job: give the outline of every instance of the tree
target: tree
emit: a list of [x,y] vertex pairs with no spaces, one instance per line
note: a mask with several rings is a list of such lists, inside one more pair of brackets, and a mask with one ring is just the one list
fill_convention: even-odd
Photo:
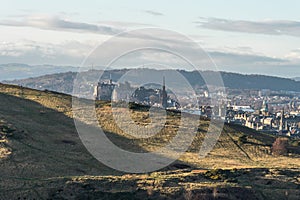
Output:
[[286,138],[282,138],[280,137],[276,139],[272,146],[272,154],[276,156],[286,155],[288,152],[287,148],[288,144],[288,139]]

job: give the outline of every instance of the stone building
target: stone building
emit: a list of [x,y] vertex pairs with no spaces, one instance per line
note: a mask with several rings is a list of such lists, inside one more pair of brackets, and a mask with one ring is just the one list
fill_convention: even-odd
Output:
[[114,90],[116,86],[117,85],[113,83],[111,77],[110,80],[107,82],[99,82],[94,88],[94,96],[96,100],[101,100],[110,101],[112,99],[112,95]]

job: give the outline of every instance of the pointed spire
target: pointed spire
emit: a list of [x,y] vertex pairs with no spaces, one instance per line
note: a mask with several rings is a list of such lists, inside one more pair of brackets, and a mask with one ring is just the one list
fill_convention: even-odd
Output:
[[284,119],[284,107],[283,107],[281,115],[280,123],[279,130],[282,131],[283,129],[284,123],[283,125]]
[[112,84],[112,76],[110,72],[110,82],[109,80],[110,84]]
[[163,76],[163,81],[162,96],[162,107],[165,108],[167,107],[167,96],[165,84],[165,76]]

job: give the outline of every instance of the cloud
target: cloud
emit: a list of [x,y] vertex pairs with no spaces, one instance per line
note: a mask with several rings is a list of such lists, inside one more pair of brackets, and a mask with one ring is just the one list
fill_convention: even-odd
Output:
[[84,43],[75,41],[68,41],[60,44],[42,43],[33,41],[23,40],[14,42],[4,42],[0,43],[0,59],[2,64],[9,63],[16,63],[39,64],[57,64],[55,65],[64,64],[79,65],[88,54],[94,47],[93,41]]
[[213,51],[208,52],[218,65],[234,65],[249,64],[253,65],[258,64],[265,64],[269,63],[276,64],[285,63],[289,61],[284,59],[279,58],[275,58],[267,56],[254,54],[249,54],[239,53],[229,52]]
[[[159,29],[147,29],[146,31],[126,32],[113,38],[109,43],[104,43],[104,47],[100,45],[88,59],[87,65],[102,63],[110,63],[111,59],[118,58],[113,67],[119,67],[117,68],[136,66],[151,63],[165,64],[174,68],[184,68],[189,70],[191,69],[186,67],[187,63],[182,59],[176,58],[176,53],[183,56],[197,66],[201,66],[204,69],[214,69],[210,60],[205,53],[199,53],[200,48],[197,43],[175,33],[163,31]],[[99,42],[95,40],[87,42],[88,41],[81,42],[71,41],[59,44],[32,42],[26,41],[6,43],[0,43],[0,57],[1,63],[17,62],[17,63],[40,64],[71,65],[79,65],[84,59]],[[242,46],[241,47],[231,48],[226,47],[214,49],[206,49],[213,61],[217,64],[218,68],[225,71],[246,72],[258,73],[263,70],[267,69],[274,74],[274,69],[285,68],[282,66],[295,65],[300,61],[292,63],[288,57],[279,58],[267,56],[254,51],[250,47]],[[128,56],[123,53],[128,53],[128,49],[138,50],[135,53]],[[157,50],[148,51],[147,47],[156,47]],[[170,50],[169,54],[162,50]],[[284,71],[286,74],[291,72]]]
[[144,10],[145,13],[155,16],[164,16],[164,14],[156,11],[148,10]]
[[[17,41],[19,42],[4,43],[0,43],[0,59],[2,64],[7,63],[23,63],[39,65],[43,64],[79,66],[91,50],[95,47],[96,41],[88,41],[84,42],[70,41],[59,44],[41,43],[30,41]],[[299,61],[293,63],[286,59],[276,58],[253,53],[248,48],[243,47],[240,53],[237,48],[233,51],[228,50],[212,49],[208,50],[208,53],[212,59],[217,65],[219,70],[236,72],[241,73],[252,73],[271,74],[281,76],[296,76],[299,70]],[[120,58],[110,67],[115,68],[127,68],[145,65],[152,63],[158,63],[152,66],[159,66],[158,64],[166,65],[172,68],[181,68],[191,70],[182,59],[162,51],[155,51],[141,50]],[[189,58],[200,63],[193,63],[200,67],[204,70],[215,69],[210,67],[211,63],[207,58],[198,57],[197,50],[178,42],[177,44],[182,50],[190,55]],[[117,48],[121,48],[124,46],[132,45],[133,41],[131,38],[121,38],[122,43],[116,43],[116,46],[106,50],[107,54],[113,55]],[[148,40],[138,40],[134,39],[135,42],[140,42],[146,46],[152,43]],[[86,63],[87,65],[98,64],[97,60],[94,62],[88,62],[94,60],[92,59]],[[99,53],[103,52],[101,48],[100,47]],[[247,49],[246,53],[243,49]]]
[[[22,41],[0,43],[0,58],[2,63],[11,62],[23,62],[33,64],[43,64],[47,63],[64,64],[79,64],[99,43],[96,41],[86,41],[82,42],[74,41],[69,41],[59,44],[35,42],[33,41],[22,40]],[[180,39],[181,38],[168,38],[171,40],[163,40],[164,35],[161,35],[162,40],[152,40],[145,35],[137,39],[138,35],[131,37],[115,37],[108,47],[99,46],[93,55],[97,58],[103,58],[97,54],[103,54],[103,48],[107,49],[105,55],[114,57],[119,50],[130,48],[135,49],[140,46],[149,47],[154,45],[164,50],[164,49],[173,51],[183,55],[188,55],[187,59],[189,59],[199,65],[207,66],[211,63],[206,57],[206,53],[199,53],[199,47],[196,45]],[[218,66],[228,66],[278,64],[290,62],[288,56],[283,59],[270,57],[253,52],[250,47],[242,47],[234,49],[208,49],[207,52]],[[128,65],[131,61],[134,65],[139,60],[141,63],[154,62],[168,64],[175,66],[181,66],[185,63],[180,63],[180,61],[171,61],[176,59],[170,59],[170,55],[158,50],[154,52],[150,52],[141,50],[130,58],[130,62],[126,61]]]
[[132,22],[120,21],[99,21],[100,24],[105,24],[115,27],[121,28],[136,27],[155,27],[155,26],[151,24],[141,23]]
[[216,18],[200,18],[203,20],[195,22],[198,26],[198,27],[210,29],[214,30],[227,31],[236,32],[253,33],[257,34],[276,35],[287,35],[291,36],[300,37],[300,22],[298,21],[280,20],[272,20],[256,21],[236,20],[232,20]]
[[295,49],[289,52],[285,57],[285,58],[298,61],[300,60],[300,47],[299,49]]
[[26,17],[22,20],[4,20],[0,21],[0,25],[10,26],[29,27],[33,27],[42,29],[53,30],[73,31],[84,32],[90,32],[103,34],[108,35],[114,35],[123,31],[124,30],[120,29],[110,26],[106,25],[102,25],[87,23],[71,21],[66,19],[61,18],[57,16],[39,15],[36,15],[32,16],[28,16]]

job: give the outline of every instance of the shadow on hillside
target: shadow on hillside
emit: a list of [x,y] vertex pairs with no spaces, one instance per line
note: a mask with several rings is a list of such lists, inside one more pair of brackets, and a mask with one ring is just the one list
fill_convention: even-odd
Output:
[[[124,173],[111,169],[100,163],[88,153],[78,136],[75,128],[73,119],[56,110],[47,108],[36,102],[0,93],[0,118],[14,126],[10,135],[6,135],[7,139],[6,145],[12,150],[12,154],[6,159],[0,159],[0,198],[7,199],[14,199],[26,197],[30,199],[51,198],[65,198],[116,199],[144,199],[148,197],[152,199],[168,199],[181,198],[199,199],[203,198],[210,199],[215,199],[215,195],[222,199],[245,199],[245,195],[249,199],[260,199],[255,195],[261,195],[261,199],[273,195],[281,199],[294,195],[298,195],[300,181],[296,181],[300,171],[288,170],[252,169],[237,170],[234,179],[239,187],[226,186],[221,188],[215,187],[203,187],[202,189],[184,188],[184,183],[194,182],[198,185],[203,179],[203,174],[178,178],[172,178],[161,181],[159,177],[151,182],[140,185],[142,181],[148,181],[147,176],[138,180],[117,179],[113,182],[111,176],[97,180],[97,177],[89,177],[85,180],[81,180],[82,175],[123,175]],[[108,137],[115,141],[121,147],[140,148],[133,145],[130,140],[114,133],[107,133]],[[158,190],[153,190],[154,185],[160,188],[181,189],[176,193],[172,193],[167,197]],[[167,170],[172,169],[189,168],[188,163],[174,163],[170,166],[165,168]],[[209,180],[214,184],[223,180]]]
[[[0,93],[0,118],[13,125],[16,129],[8,139],[7,145],[12,149],[12,153],[6,160],[0,160],[1,171],[0,174],[1,179],[15,178],[17,177],[22,179],[61,177],[89,175],[115,175],[123,173],[107,167],[98,161],[86,150],[78,136],[73,119],[68,117],[62,113],[53,109],[47,108],[40,104],[34,101]],[[121,148],[131,147],[127,149],[136,149],[141,147],[136,146],[128,139],[114,133],[108,132],[107,135],[119,144]]]

